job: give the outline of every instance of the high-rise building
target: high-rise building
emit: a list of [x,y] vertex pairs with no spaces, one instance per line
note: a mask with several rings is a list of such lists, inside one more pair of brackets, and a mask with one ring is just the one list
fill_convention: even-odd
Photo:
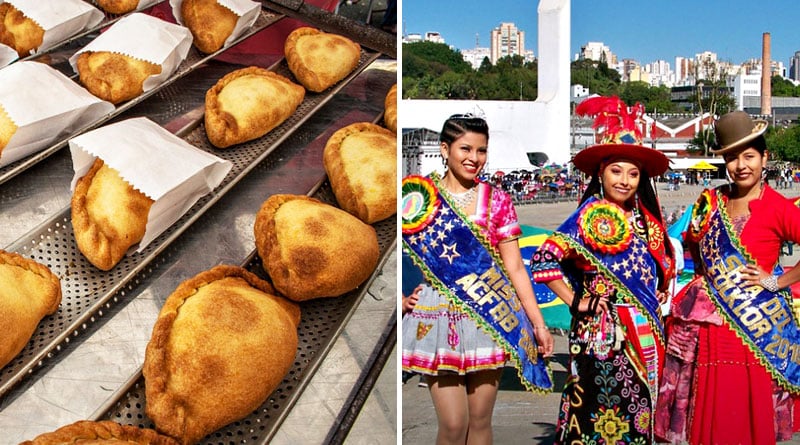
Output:
[[792,80],[796,81],[800,81],[800,51],[796,51],[794,55],[790,60],[790,65],[789,76]]
[[617,57],[613,54],[608,46],[606,46],[601,42],[587,42],[587,44],[581,47],[580,59],[587,59],[595,61],[605,61],[610,66],[617,65]]
[[499,27],[493,29],[491,33],[490,59],[493,65],[500,59],[506,56],[513,55],[518,55],[525,58],[525,44],[524,31],[520,30],[512,23],[501,23]]

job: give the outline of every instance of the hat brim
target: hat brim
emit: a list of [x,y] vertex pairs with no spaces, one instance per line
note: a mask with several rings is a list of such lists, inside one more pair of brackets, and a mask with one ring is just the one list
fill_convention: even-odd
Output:
[[572,161],[576,168],[589,175],[593,175],[597,174],[599,168],[602,163],[620,159],[630,160],[637,164],[641,169],[645,170],[650,177],[655,177],[659,176],[667,171],[669,167],[669,159],[662,153],[655,149],[647,148],[643,146],[630,144],[601,144],[585,148],[575,155]]
[[709,150],[714,154],[724,154],[735,151],[742,148],[746,148],[746,144],[752,141],[758,137],[764,134],[768,126],[768,121],[760,119],[758,120],[754,120],[754,126],[752,132],[744,137],[736,141],[716,149]]

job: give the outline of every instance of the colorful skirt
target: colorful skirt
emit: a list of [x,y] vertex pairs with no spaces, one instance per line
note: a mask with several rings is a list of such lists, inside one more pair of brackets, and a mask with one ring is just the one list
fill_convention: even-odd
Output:
[[428,375],[437,375],[443,372],[463,375],[472,372],[504,368],[508,355],[486,332],[465,313],[449,302],[448,298],[425,284],[419,294],[419,299],[412,312],[405,315],[402,320],[402,367],[404,371],[415,372]]
[[555,444],[591,443],[598,444],[616,444],[623,443],[648,444],[653,442],[652,427],[652,402],[647,383],[639,374],[620,344],[622,340],[611,315],[586,315],[574,320],[569,335],[570,361],[569,365],[570,371],[562,396],[556,430]]

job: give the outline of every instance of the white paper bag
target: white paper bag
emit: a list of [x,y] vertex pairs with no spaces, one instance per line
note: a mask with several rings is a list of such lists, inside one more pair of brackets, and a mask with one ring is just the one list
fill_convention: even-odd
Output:
[[8,66],[0,70],[0,104],[18,128],[0,155],[0,166],[6,165],[45,148],[53,142],[97,121],[114,110],[113,104],[99,99],[56,70],[38,62],[22,61]]
[[97,157],[101,158],[108,166],[118,171],[121,177],[154,201],[149,213],[146,231],[136,251],[142,251],[145,247],[174,223],[202,197],[217,187],[232,168],[232,163],[194,147],[147,118],[141,117],[126,120],[96,129],[69,140],[75,174],[71,183],[71,190],[74,191],[77,180],[85,175]]
[[87,3],[81,0],[6,0],[27,17],[37,23],[44,30],[43,43],[34,51],[38,53],[42,52],[71,37],[100,23],[104,17],[103,12]]
[[186,57],[192,42],[192,36],[187,28],[141,13],[134,13],[121,19],[87,45],[71,56],[69,62],[77,74],[76,62],[79,54],[88,51],[105,51],[118,53],[161,65],[162,69],[160,74],[148,77],[143,84],[143,91],[149,91],[168,79]]

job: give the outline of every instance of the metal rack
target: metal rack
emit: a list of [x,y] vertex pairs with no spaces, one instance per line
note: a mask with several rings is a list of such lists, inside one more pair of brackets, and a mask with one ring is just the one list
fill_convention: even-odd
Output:
[[[64,391],[87,401],[78,405],[83,409],[102,409],[88,412],[78,418],[113,415],[113,404],[130,388],[126,385],[109,400],[106,396],[126,380],[134,391],[138,375],[129,362],[141,361],[137,353],[114,350],[118,348],[143,348],[155,312],[179,282],[218,263],[242,263],[257,272],[252,252],[252,220],[260,203],[273,193],[316,194],[334,203],[327,187],[318,188],[325,175],[321,165],[321,150],[331,133],[342,126],[359,121],[379,121],[382,111],[382,97],[397,77],[392,71],[371,70],[381,54],[363,51],[358,69],[338,85],[320,94],[310,93],[292,117],[261,139],[219,151],[208,144],[202,124],[202,94],[212,82],[239,66],[216,62],[212,56],[191,62],[191,67],[149,95],[125,105],[125,109],[104,119],[104,123],[141,115],[158,117],[156,121],[191,144],[232,162],[235,166],[218,188],[198,201],[190,211],[141,253],[128,255],[108,273],[97,270],[82,257],[74,242],[68,207],[59,209],[38,222],[38,226],[4,248],[46,264],[61,278],[64,297],[59,312],[44,319],[24,351],[0,371],[0,428],[8,437],[33,438],[29,433],[9,434],[21,428],[15,418],[20,410],[43,423],[35,411],[41,407],[72,412],[55,413],[53,417],[74,418],[75,407],[54,405],[49,388],[53,380],[73,379],[92,384],[79,391],[67,386]],[[280,407],[269,412],[268,428],[259,427],[259,437],[272,437],[350,318],[363,301],[369,283],[342,297],[303,305],[304,348],[309,348],[282,386]],[[69,156],[66,150],[57,150],[6,177],[0,171],[0,213],[8,211],[12,216],[28,203],[22,198],[32,186],[54,187],[50,182],[67,183]],[[396,225],[393,219],[375,225],[380,235],[381,263],[369,282],[381,274],[381,267],[394,250]],[[115,359],[95,356],[124,357],[122,383],[114,383],[118,377],[92,377],[106,371],[82,362],[113,362]],[[269,69],[293,78],[283,60]],[[130,339],[121,340],[116,332],[129,326],[135,327]],[[63,201],[70,193],[61,186],[54,193]],[[75,369],[86,369],[86,376],[74,376]],[[262,11],[262,17],[278,17],[269,11]],[[280,17],[265,23],[264,27],[276,22]],[[67,422],[51,420],[57,426]],[[393,300],[395,291],[388,290]]]

